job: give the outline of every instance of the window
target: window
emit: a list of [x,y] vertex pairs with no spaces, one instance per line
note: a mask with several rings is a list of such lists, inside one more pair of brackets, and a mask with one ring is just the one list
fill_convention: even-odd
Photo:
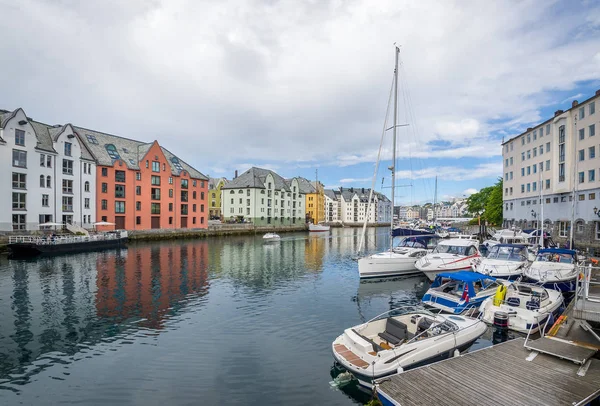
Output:
[[537,173],[537,165],[533,165],[533,172],[534,174]]
[[590,137],[595,136],[595,124],[593,124],[589,126],[589,135]]
[[578,158],[579,156],[578,160],[580,161],[584,161],[585,157],[585,152],[583,149],[578,151]]
[[545,170],[548,171],[550,170],[550,160],[547,160],[546,162],[546,166]]
[[141,225],[141,216],[136,216],[136,225]]
[[183,215],[187,215],[188,213],[188,205],[186,204],[181,204],[181,214]]
[[116,160],[120,159],[120,156],[116,148],[113,144],[107,144],[105,147],[106,150],[108,154],[111,159]]
[[534,141],[537,140],[537,130],[534,130],[533,133],[533,139]]
[[173,194],[173,189],[169,189],[169,197],[172,198],[173,198],[174,192]]
[[13,166],[15,167],[19,167],[26,168],[27,166],[27,153],[26,151],[16,150],[13,149],[12,153],[13,161]]
[[12,188],[15,189],[26,189],[26,174],[18,173],[12,173]]
[[43,188],[45,187],[45,177],[44,175],[40,175],[40,187]]
[[521,138],[521,144],[524,145],[525,143],[525,138],[523,138],[525,137]]
[[69,196],[70,197],[64,196],[62,198],[62,211],[65,212],[73,212],[73,197]]
[[535,191],[536,191],[537,187],[537,182],[533,182],[532,185],[532,190]]
[[521,169],[521,176],[525,176],[525,169],[523,166]]
[[151,175],[151,184],[154,185],[159,185],[161,184],[161,180],[160,176]]
[[589,105],[589,115],[593,115],[595,112],[595,102],[591,102]]
[[84,191],[86,192],[90,192],[90,185],[89,181],[85,181],[84,186]]
[[567,237],[569,230],[569,222],[563,221],[559,221],[559,236],[565,238]]
[[531,157],[531,150],[527,150],[527,159],[530,159]]
[[125,196],[125,186],[123,185],[115,185],[115,197],[118,198],[124,198]]
[[90,207],[90,200],[89,198],[85,198],[84,201],[84,207],[85,209],[89,209]]
[[181,201],[184,202],[188,202],[188,192],[186,191],[181,191]]
[[580,183],[584,183],[584,172],[579,172],[578,175],[578,182]]
[[125,213],[125,202],[123,201],[115,201],[115,213]]
[[579,130],[579,140],[584,140],[585,136],[585,131],[584,131],[585,129],[583,128]]
[[195,204],[193,204],[192,207],[192,211],[195,212],[196,212],[197,205]]
[[152,172],[160,172],[160,163],[156,161],[153,161],[152,164]]
[[12,208],[15,210],[25,210],[26,208],[26,193],[13,193],[12,196]]
[[151,199],[154,200],[160,200],[160,188],[151,188]]
[[167,164],[163,163],[163,171],[166,171],[166,165]]
[[203,214],[204,210],[204,204],[201,204],[200,206],[200,210]]
[[543,144],[539,146],[539,154],[542,155],[544,153]]
[[[583,221],[577,221],[576,224],[576,232],[578,233],[582,233],[584,229],[584,225]],[[581,199],[579,200],[583,200],[585,199]],[[583,196],[585,197],[584,194]]]
[[90,134],[86,134],[86,137],[91,144],[97,145],[99,144],[95,136]]
[[182,179],[181,182],[181,188],[186,189],[188,188],[188,180],[186,179]]
[[136,211],[141,211],[141,202],[137,201],[139,202],[136,202]]
[[593,146],[588,148],[588,153],[589,159],[591,159],[595,158],[595,146]]
[[546,184],[545,188],[548,189],[550,188],[550,179],[547,179],[545,180]]
[[141,180],[141,174],[140,172],[136,172],[136,180],[139,181]]
[[149,160],[146,160],[145,167],[148,168],[149,168]]
[[64,147],[64,155],[67,156],[72,156],[72,144],[68,142],[65,142]]
[[19,129],[15,129],[15,145],[24,146],[25,146],[25,133],[24,131]]
[[160,203],[151,203],[151,214],[160,214]]
[[505,160],[505,166],[507,167],[509,165],[509,161],[507,157]]
[[107,193],[107,185],[108,187],[107,183],[102,183],[101,188],[102,186],[102,193]]
[[126,182],[126,178],[125,171],[122,171],[119,170],[115,171],[115,181],[118,182]]
[[51,176],[48,175],[46,178],[46,186],[47,188],[51,188],[52,187]]
[[585,194],[581,194],[579,195],[578,196],[578,200],[580,201],[584,201],[585,199]]
[[[596,222],[595,225],[595,234],[596,240],[600,240],[600,222]],[[14,214],[13,217],[14,219]]]
[[44,154],[40,154],[40,165],[41,167],[45,167],[46,161],[46,155]]
[[196,191],[193,191],[192,194],[192,199],[196,200],[195,199],[197,198],[197,194]]
[[527,134],[527,143],[530,143],[531,141],[531,134]]
[[541,127],[539,128],[540,138],[543,137],[543,127]]
[[590,193],[588,196],[588,200],[595,200],[595,193]]
[[107,210],[107,200],[103,199],[101,202],[101,209],[103,210]]
[[579,119],[583,119],[585,116],[585,111],[584,107],[580,107],[582,108],[579,108]]
[[73,192],[73,181],[71,180],[63,179],[62,182],[62,192],[65,193],[72,194]]
[[537,155],[537,148],[533,148],[533,157],[536,157]]
[[24,214],[13,214],[12,216],[13,230],[25,230],[26,228],[26,215]]
[[546,127],[546,135],[549,135],[550,133],[550,124],[547,124]]
[[527,175],[530,175],[531,173],[531,167],[529,166],[527,166]]
[[594,182],[595,180],[595,171],[593,168],[592,170],[588,170],[588,181],[590,182]]
[[101,171],[102,176],[106,177],[107,175],[108,177],[107,171],[108,173],[107,168],[102,168]]
[[172,212],[173,210],[173,203],[169,203],[169,212]]
[[169,184],[173,184],[173,177],[169,177],[169,181],[168,179],[169,183]]
[[42,206],[47,207],[49,206],[49,195],[45,194],[43,194],[42,197]]
[[136,195],[141,195],[141,186],[136,186]]
[[527,183],[527,192],[530,192],[531,190],[530,183]]
[[63,164],[62,173],[64,174],[73,175],[73,161],[65,159],[63,159]]

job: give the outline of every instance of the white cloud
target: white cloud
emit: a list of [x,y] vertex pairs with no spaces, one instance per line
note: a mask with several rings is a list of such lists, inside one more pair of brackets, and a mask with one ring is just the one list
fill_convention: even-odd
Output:
[[478,190],[474,188],[470,188],[463,191],[463,195],[468,196],[472,195],[479,192],[478,191]]
[[432,167],[411,171],[405,170],[397,171],[396,176],[400,178],[425,179],[435,178],[436,176],[441,180],[461,181],[500,176],[502,172],[502,163],[485,163],[472,168],[453,166]]
[[340,179],[339,182],[343,184],[346,183],[359,183],[366,182],[372,180],[372,178],[343,178],[345,179]]
[[[198,169],[219,168],[224,173],[243,168],[250,159],[282,168],[326,162],[344,165],[375,161],[393,66],[392,42],[402,39],[402,69],[400,121],[412,124],[399,140],[401,157],[458,159],[466,157],[489,158],[501,155],[499,143],[490,133],[501,128],[513,135],[529,123],[540,119],[539,107],[553,103],[552,90],[572,90],[576,83],[600,77],[600,35],[584,35],[594,31],[600,22],[597,2],[573,8],[568,14],[558,11],[554,2],[535,0],[525,2],[437,1],[403,2],[383,0],[374,5],[368,0],[303,2],[241,1],[198,2],[189,0],[52,2],[39,0],[22,0],[17,7],[3,7],[0,50],[5,60],[10,60],[1,78],[4,108],[24,107],[29,116],[49,123],[68,122],[145,141],[156,139]],[[551,30],[541,21],[550,21],[561,30]],[[507,120],[509,124],[497,125],[498,120]]]

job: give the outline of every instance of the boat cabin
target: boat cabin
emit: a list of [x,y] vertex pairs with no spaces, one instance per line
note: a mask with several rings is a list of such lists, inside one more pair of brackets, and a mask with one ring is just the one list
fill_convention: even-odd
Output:
[[528,250],[526,245],[522,244],[498,244],[489,248],[489,252],[486,258],[488,259],[508,261],[525,262],[528,258]]
[[470,256],[478,254],[478,243],[476,240],[464,239],[451,239],[449,240],[444,240],[440,241],[433,251],[432,253],[436,254],[452,254],[466,256]]
[[551,248],[539,250],[536,261],[541,262],[550,262],[566,264],[575,264],[576,258],[576,253],[574,250],[562,249]]

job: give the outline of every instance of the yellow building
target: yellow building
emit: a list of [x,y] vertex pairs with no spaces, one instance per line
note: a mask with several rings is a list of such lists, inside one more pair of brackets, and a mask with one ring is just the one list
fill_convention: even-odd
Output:
[[306,194],[306,216],[307,222],[311,222],[315,224],[325,221],[324,208],[324,187],[319,181],[311,182],[301,177],[300,188],[301,192]]
[[210,219],[221,219],[221,188],[229,181],[225,178],[209,178],[208,191],[209,218]]

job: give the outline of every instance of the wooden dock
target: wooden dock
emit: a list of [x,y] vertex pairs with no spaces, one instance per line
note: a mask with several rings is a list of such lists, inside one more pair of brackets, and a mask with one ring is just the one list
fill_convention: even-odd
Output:
[[470,404],[495,406],[500,405],[573,405],[586,404],[600,396],[600,360],[593,358],[582,365],[548,355],[529,351],[523,347],[525,339],[519,338],[513,340],[405,372],[382,380],[377,387],[380,398],[384,404],[407,406],[420,405],[461,405]]

